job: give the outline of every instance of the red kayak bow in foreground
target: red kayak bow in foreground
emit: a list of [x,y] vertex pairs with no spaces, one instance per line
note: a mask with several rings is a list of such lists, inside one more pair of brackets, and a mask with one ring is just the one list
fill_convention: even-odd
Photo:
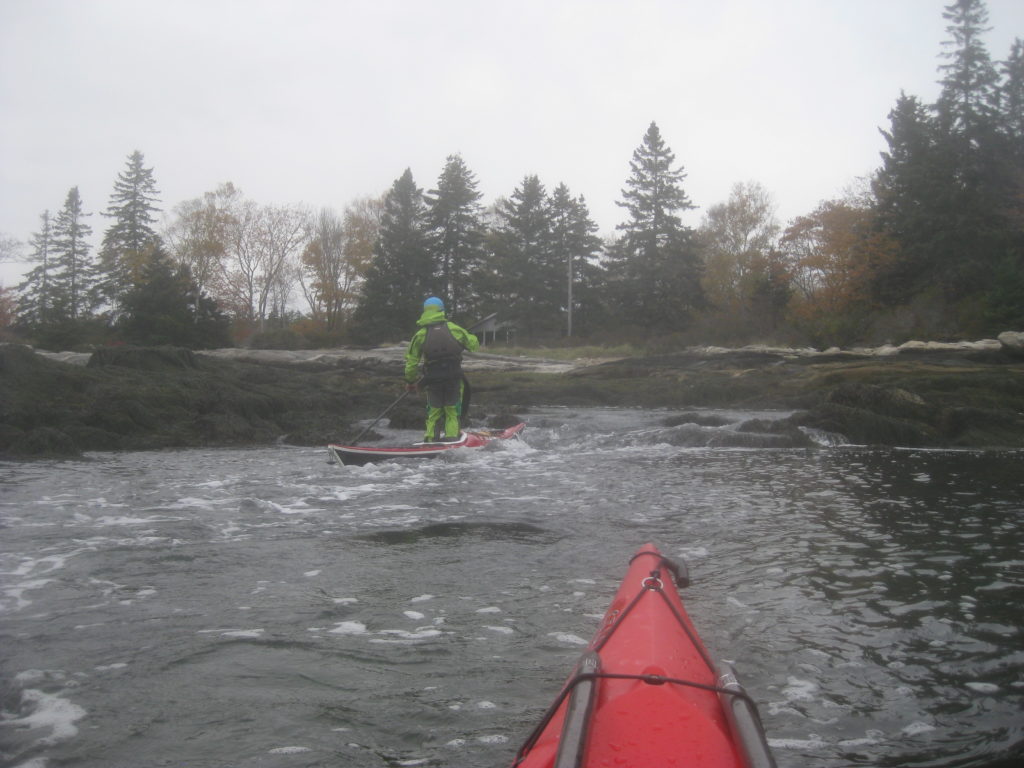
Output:
[[730,666],[713,664],[680,600],[676,584],[687,586],[687,577],[675,563],[663,557],[654,545],[648,543],[633,556],[628,572],[593,639],[564,688],[517,755],[513,768],[775,768],[755,706],[737,681]]

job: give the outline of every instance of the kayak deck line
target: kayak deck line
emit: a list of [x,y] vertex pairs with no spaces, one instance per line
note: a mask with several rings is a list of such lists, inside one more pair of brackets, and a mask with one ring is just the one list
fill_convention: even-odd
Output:
[[[592,739],[598,744],[594,766],[607,764],[607,755],[612,753],[616,765],[644,765],[644,761],[634,762],[620,744],[606,743],[592,734],[599,710],[617,700],[615,695],[602,690],[603,682],[626,681],[653,687],[674,687],[696,691],[705,699],[699,707],[712,713],[703,719],[688,713],[683,720],[702,720],[704,742],[698,746],[714,753],[709,763],[706,755],[687,763],[683,741],[700,742],[700,733],[662,744],[666,753],[658,756],[674,765],[695,765],[736,766],[744,768],[775,768],[755,702],[738,682],[730,664],[715,665],[690,623],[678,598],[677,587],[671,594],[665,586],[690,584],[685,567],[663,556],[657,549],[650,545],[640,549],[630,561],[630,570],[594,638],[556,698],[517,753],[512,766],[550,766],[554,768],[582,768],[587,765],[588,747]],[[706,668],[709,683],[669,673],[657,664],[650,664],[640,672],[606,670],[602,652],[642,601],[659,603],[646,609],[658,612],[680,628],[691,647],[690,656]],[[642,556],[654,556],[658,561],[648,572],[634,562]],[[621,609],[622,595],[636,588],[636,576],[641,576],[638,590]],[[671,696],[664,696],[656,708],[665,709],[667,703],[683,706]],[[542,740],[546,743],[538,756],[530,755]],[[636,718],[640,730],[647,722],[641,712]],[[664,723],[651,727],[657,731],[664,731]],[[647,597],[656,592],[662,600]],[[633,733],[634,742],[644,734]],[[560,725],[554,722],[559,715],[563,718]],[[603,725],[610,726],[606,716]]]
[[[468,432],[462,431],[456,439],[422,441],[413,443],[414,447],[445,445],[460,445],[465,443],[468,439]],[[484,431],[475,431],[474,434],[485,436]]]

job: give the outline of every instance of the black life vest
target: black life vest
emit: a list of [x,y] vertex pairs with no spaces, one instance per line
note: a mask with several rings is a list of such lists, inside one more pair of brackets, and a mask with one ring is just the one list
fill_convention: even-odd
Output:
[[443,321],[426,326],[426,333],[421,349],[424,361],[424,375],[423,380],[427,384],[457,379],[461,376],[461,363],[464,347],[454,336],[448,326],[447,321]]

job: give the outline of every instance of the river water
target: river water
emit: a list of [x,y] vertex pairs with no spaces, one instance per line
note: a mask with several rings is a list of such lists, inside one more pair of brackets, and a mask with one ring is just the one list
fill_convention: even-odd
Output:
[[525,439],[430,461],[350,467],[329,464],[325,450],[287,447],[90,454],[86,460],[0,465],[0,765],[27,768],[136,766],[251,767],[507,766],[595,630],[635,549],[648,540],[689,563],[692,582],[683,599],[713,657],[734,660],[741,679],[757,702],[780,767],[1020,765],[1024,726],[1024,452],[885,450],[836,445],[812,449],[759,448],[735,429],[745,418],[777,414],[724,414],[725,427],[661,426],[668,412],[545,408],[529,414]]

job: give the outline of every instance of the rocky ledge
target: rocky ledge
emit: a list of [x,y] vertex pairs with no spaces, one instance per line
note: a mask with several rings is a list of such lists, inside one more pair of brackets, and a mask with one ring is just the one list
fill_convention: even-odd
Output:
[[[685,417],[699,422],[708,409],[775,410],[792,414],[763,424],[747,423],[742,429],[771,432],[780,446],[812,445],[809,435],[827,433],[850,443],[897,446],[993,448],[1024,447],[1024,334],[1012,332],[993,340],[944,344],[913,342],[896,347],[823,351],[755,346],[733,349],[700,346],[667,355],[609,360],[558,361],[487,354],[467,356],[466,367],[473,383],[473,411],[478,422],[497,424],[536,405],[636,406],[689,411]],[[0,345],[0,458],[75,456],[85,451],[272,444],[320,445],[354,435],[359,421],[375,417],[401,394],[402,347],[291,352],[243,350],[196,352],[173,348],[110,348],[89,355],[37,353],[24,345]],[[395,423],[416,427],[422,419],[422,404],[410,396],[390,416]]]

